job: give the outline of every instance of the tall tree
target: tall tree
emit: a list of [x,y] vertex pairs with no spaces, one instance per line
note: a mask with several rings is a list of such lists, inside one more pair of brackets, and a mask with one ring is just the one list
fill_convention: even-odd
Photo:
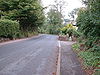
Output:
[[20,25],[20,29],[25,31],[30,30],[36,30],[38,26],[42,25],[44,20],[43,8],[40,3],[40,1],[36,0],[0,0],[0,11],[4,12],[2,14],[5,18],[13,20],[15,20],[19,21]]
[[64,9],[66,5],[66,2],[63,0],[55,0],[53,5],[50,6],[55,10],[60,13],[61,14],[59,14],[61,18],[64,18],[63,11],[64,13]]
[[97,46],[96,43],[97,45],[100,40],[100,16],[99,18],[100,14],[100,8],[99,10],[100,6],[100,0],[87,0],[88,3],[86,8],[84,8],[80,9],[79,14],[78,12],[77,24],[79,28],[79,29],[83,34],[87,40],[87,42],[85,42],[89,45],[88,46],[92,47],[90,48],[95,47],[92,49],[96,50],[99,50],[100,49],[98,44]]
[[61,17],[61,13],[52,8],[51,8],[49,12],[48,13],[48,17],[47,15],[48,21],[48,22],[50,29],[50,33],[53,34],[58,34],[60,30],[59,30],[62,25],[62,23],[63,21]]
[[75,20],[75,16],[76,16],[79,10],[79,8],[76,8],[72,10],[68,15],[72,20]]
[[49,24],[54,25],[61,25],[62,24],[61,13],[57,11],[55,11],[55,10],[51,8],[49,12],[48,13],[48,20]]

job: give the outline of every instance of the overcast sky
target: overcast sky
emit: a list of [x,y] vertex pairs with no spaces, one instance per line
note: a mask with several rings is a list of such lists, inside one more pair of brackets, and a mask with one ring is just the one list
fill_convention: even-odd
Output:
[[[66,15],[66,18],[69,17],[67,16],[69,12],[70,12],[74,9],[76,8],[83,7],[82,2],[81,4],[81,0],[63,0],[66,2],[66,6],[65,7],[67,8],[64,8],[64,15]],[[44,7],[47,6],[54,4],[54,1],[56,0],[42,0],[42,3]],[[48,10],[49,9],[45,10],[47,13]]]

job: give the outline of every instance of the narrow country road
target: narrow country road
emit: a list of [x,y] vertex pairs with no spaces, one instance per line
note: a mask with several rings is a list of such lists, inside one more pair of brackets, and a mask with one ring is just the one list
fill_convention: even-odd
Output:
[[28,39],[23,41],[15,42],[3,45],[0,45],[0,75],[53,75],[56,71],[56,60],[58,51],[57,48],[58,43],[57,36],[51,35],[42,35],[42,36],[35,38]]

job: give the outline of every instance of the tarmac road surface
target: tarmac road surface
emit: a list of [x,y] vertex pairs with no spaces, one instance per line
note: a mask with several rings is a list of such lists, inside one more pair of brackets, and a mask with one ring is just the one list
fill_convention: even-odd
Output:
[[53,75],[56,71],[56,61],[58,50],[57,51],[58,39],[57,41],[58,36],[52,35],[43,35],[36,38],[33,38],[21,41],[10,43],[2,45],[0,45],[0,75]]

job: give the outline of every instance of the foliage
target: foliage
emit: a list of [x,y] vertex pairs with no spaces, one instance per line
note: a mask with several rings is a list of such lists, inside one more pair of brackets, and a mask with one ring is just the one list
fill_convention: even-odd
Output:
[[15,20],[19,21],[20,25],[20,29],[25,31],[29,31],[32,30],[30,31],[37,30],[38,26],[41,26],[43,24],[44,20],[43,8],[42,7],[39,1],[37,0],[0,0],[0,10],[2,11],[1,15],[5,17],[7,19]]
[[76,8],[72,10],[68,15],[72,20],[75,20],[75,14],[76,16],[79,10],[79,8]]
[[60,34],[60,31],[61,25],[49,25],[49,33],[52,34]]
[[40,27],[38,27],[38,31],[39,33],[43,33],[48,34],[49,32],[49,26],[47,20],[48,19],[45,19],[44,24]]
[[61,18],[64,18],[63,11],[64,13],[64,9],[66,6],[66,1],[62,0],[55,0],[53,5],[52,5],[54,10],[60,13],[61,14]]
[[16,21],[9,20],[7,19],[3,19],[5,20],[0,19],[0,37],[10,38],[11,39],[17,37],[18,37],[19,33],[19,23]]
[[[99,61],[100,57],[98,56],[97,55],[98,53],[95,52],[95,53],[88,51],[82,51],[79,53],[79,57],[80,56],[83,58],[84,62],[85,65],[89,67],[98,67],[98,65],[100,62]],[[96,55],[95,55],[95,54],[96,54]]]
[[48,21],[50,25],[61,25],[63,21],[62,21],[61,17],[61,13],[60,12],[53,10],[55,9],[50,9],[50,11],[48,13]]
[[80,46],[79,43],[76,43],[72,45],[73,50],[79,51]]
[[63,25],[62,24],[63,21],[61,17],[61,13],[60,12],[53,9],[49,9],[51,10],[48,12],[47,20],[49,27],[48,25],[48,30],[50,34],[59,34],[60,33],[60,29]]
[[96,69],[94,74],[92,75],[99,75],[100,73],[100,69]]
[[73,36],[78,37],[80,35],[78,31],[77,32],[77,27],[72,25],[73,24],[69,24],[67,25],[61,29],[62,33],[66,34],[64,35],[68,34],[70,36],[68,37]]
[[83,60],[84,69],[91,69],[89,70],[93,69],[92,70],[94,69],[95,70],[95,74],[92,75],[99,75],[100,71],[100,69],[97,68],[100,68],[100,51],[96,51],[84,50],[80,50],[80,43],[76,43],[72,45],[73,50],[79,55],[77,56]]
[[84,36],[87,41],[86,40],[86,44],[90,49],[91,50],[100,50],[99,44],[100,44],[98,41],[100,40],[100,16],[99,18],[100,14],[100,8],[99,10],[100,6],[100,0],[94,0],[96,1],[92,0],[87,0],[87,8],[81,8],[79,11],[77,20],[77,24],[79,28],[79,32],[80,30],[82,32]]
[[[83,58],[84,62],[84,65],[88,67],[88,68],[91,67],[93,68],[95,72],[94,75],[99,75],[100,71],[100,16],[99,18],[100,14],[100,8],[99,10],[100,6],[100,0],[85,0],[85,4],[87,5],[87,8],[82,8],[80,9],[78,14],[77,23],[79,31],[83,34],[81,38],[80,40],[79,38],[79,42],[81,39],[81,44],[82,42],[84,46],[85,44],[85,51],[80,51],[78,55],[82,58]],[[95,71],[95,69],[98,69],[98,71]]]
[[55,34],[59,34],[62,32],[60,30],[63,26],[63,14],[62,14],[64,6],[65,6],[65,1],[61,0],[57,1],[59,0],[55,0],[53,5],[50,5],[51,7],[48,13],[47,12],[47,17],[45,19],[44,25],[41,27],[39,27],[39,32],[44,33]]

